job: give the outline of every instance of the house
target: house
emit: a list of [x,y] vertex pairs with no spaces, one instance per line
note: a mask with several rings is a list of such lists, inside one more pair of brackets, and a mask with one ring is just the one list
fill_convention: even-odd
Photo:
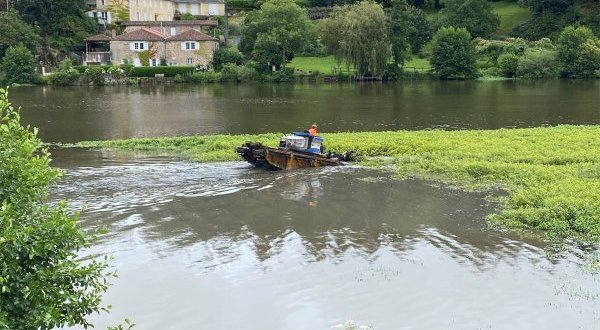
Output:
[[169,21],[182,14],[190,14],[196,16],[225,16],[225,4],[224,0],[87,0],[88,8],[88,16],[97,18],[100,25],[104,25],[111,24],[117,20],[115,14],[109,11],[110,6],[127,8],[130,20],[139,21]]
[[180,65],[207,66],[212,60],[213,54],[219,44],[219,39],[208,35],[202,29],[207,26],[214,26],[213,21],[205,20],[192,21],[139,22],[122,22],[126,29],[122,35],[112,35],[100,34],[86,39],[86,53],[84,57],[84,65],[107,64],[121,64],[128,60],[136,66],[142,66],[145,61],[149,66],[170,65]]

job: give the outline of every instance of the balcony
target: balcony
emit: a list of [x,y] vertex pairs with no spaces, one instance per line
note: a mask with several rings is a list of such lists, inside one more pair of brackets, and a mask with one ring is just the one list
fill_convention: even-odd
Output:
[[93,64],[107,65],[111,63],[111,53],[109,52],[89,52],[85,53],[84,61],[84,65],[95,65]]

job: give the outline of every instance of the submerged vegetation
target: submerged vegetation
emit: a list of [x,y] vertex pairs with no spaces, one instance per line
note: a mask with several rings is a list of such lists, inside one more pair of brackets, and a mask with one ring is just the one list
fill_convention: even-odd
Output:
[[[459,131],[416,131],[337,133],[324,134],[328,149],[337,151],[350,149],[354,151],[362,165],[394,167],[401,176],[446,181],[471,189],[502,187],[510,193],[504,198],[502,210],[490,217],[492,223],[512,228],[543,230],[550,236],[560,238],[573,237],[586,240],[600,241],[600,138],[600,126],[559,126],[541,128]],[[77,144],[82,147],[119,149],[137,151],[160,152],[168,151],[194,158],[199,161],[229,161],[239,159],[234,150],[245,141],[252,140],[275,146],[281,134],[272,133],[255,135],[222,135],[84,142]]]

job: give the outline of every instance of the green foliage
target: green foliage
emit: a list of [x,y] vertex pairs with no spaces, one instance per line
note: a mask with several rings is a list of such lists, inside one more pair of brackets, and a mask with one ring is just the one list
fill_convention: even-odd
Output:
[[212,64],[215,70],[219,71],[224,64],[233,63],[231,64],[241,65],[243,61],[243,56],[241,52],[237,48],[233,47],[221,47],[215,51],[213,55]]
[[221,71],[221,77],[223,81],[241,82],[246,81],[255,81],[259,79],[259,74],[254,68],[246,66],[239,66],[232,63],[224,64]]
[[137,55],[140,61],[141,66],[144,67],[148,67],[150,63],[150,57],[152,56],[151,51],[152,50],[144,50],[146,51],[141,51],[137,52]]
[[331,17],[323,22],[322,41],[339,63],[343,61],[349,66],[354,67],[358,76],[362,77],[367,75],[376,76],[382,76],[390,58],[390,42],[388,36],[389,31],[386,16],[381,5],[375,3],[371,1],[362,1],[352,5],[336,8]]
[[191,66],[159,66],[155,67],[132,67],[128,75],[130,77],[155,77],[156,74],[164,74],[165,77],[175,77],[176,74],[184,75],[192,73],[195,71],[195,67]]
[[433,28],[424,11],[420,9],[413,6],[408,7],[407,17],[409,30],[408,31],[408,40],[411,51],[416,54],[420,52],[422,48],[431,38],[433,34]]
[[600,41],[588,27],[577,27],[569,26],[562,31],[558,40],[558,49],[557,58],[559,62],[562,77],[577,78],[587,78],[594,77],[597,70],[600,70]]
[[0,59],[3,58],[8,48],[14,46],[21,44],[25,46],[31,53],[35,53],[40,44],[41,39],[36,29],[32,26],[23,21],[19,13],[13,10],[0,12]]
[[433,44],[431,60],[432,71],[442,79],[470,79],[476,77],[477,73],[475,54],[475,46],[468,31],[464,28],[459,28],[449,27],[447,28],[441,28],[433,37]]
[[536,48],[531,48],[525,52],[525,54],[519,58],[516,74],[518,78],[533,79],[554,78],[558,77],[559,69],[556,59],[556,52],[551,50]]
[[227,0],[227,5],[228,9],[256,9],[259,7],[256,7],[256,2],[251,0]]
[[51,73],[48,77],[48,83],[52,85],[61,86],[69,86],[73,85],[77,82],[80,75],[76,70],[69,72],[63,72],[59,71]]
[[253,59],[261,63],[269,63],[278,66],[285,66],[287,62],[293,59],[296,54],[301,52],[308,45],[310,40],[315,39],[314,27],[307,15],[306,10],[300,7],[292,0],[268,0],[261,6],[260,10],[249,13],[245,19],[240,44],[240,48],[244,53],[252,55]]
[[222,78],[221,73],[216,72],[212,71],[208,71],[204,72],[196,72],[186,75],[181,78],[184,82],[197,83],[212,83],[221,82]]
[[500,71],[501,76],[511,78],[516,76],[519,60],[518,56],[512,53],[504,53],[499,56],[497,60]]
[[[489,219],[495,223],[514,228],[537,229],[547,231],[550,236],[567,237],[578,237],[600,242],[600,149],[600,126],[559,126],[542,128],[459,131],[423,131],[367,132],[323,134],[328,150],[354,150],[363,165],[374,166],[384,165],[395,167],[401,176],[414,176],[426,179],[449,181],[464,187],[475,188],[504,186],[510,194],[503,200],[503,208]],[[262,134],[258,135],[225,135],[91,142],[80,143],[84,147],[98,147],[145,151],[160,151],[165,150],[179,152],[201,161],[226,161],[239,159],[234,149],[246,141],[257,141],[273,146],[277,145],[280,134]]]
[[23,45],[9,47],[3,59],[1,68],[4,74],[4,78],[7,84],[25,84],[33,82],[35,73],[35,65],[33,56],[29,50]]
[[529,20],[518,26],[513,30],[512,34],[521,37],[531,40],[536,40],[545,37],[554,38],[565,25],[572,24],[578,20],[578,14],[573,0],[521,0],[522,4],[530,8],[531,14]]
[[440,11],[441,26],[452,26],[465,28],[472,36],[486,38],[491,36],[496,30],[500,24],[500,19],[493,11],[490,3],[485,0],[445,0],[445,8]]
[[106,82],[106,73],[102,67],[96,66],[89,66],[85,71],[85,75],[93,85],[100,86],[104,85]]
[[115,21],[129,21],[129,5],[128,0],[112,0],[107,6],[108,11],[111,12]]
[[[85,15],[85,2],[80,0],[21,0],[17,1],[11,1],[11,5],[21,14],[25,22],[39,26],[41,36],[47,40],[49,46],[63,51],[70,51],[74,49],[83,49],[83,39],[98,31],[98,26],[97,21]],[[43,50],[48,55],[48,49]]]
[[405,0],[394,0],[389,15],[389,36],[391,44],[391,49],[396,67],[404,65],[405,60],[410,52],[408,38],[408,34],[410,27],[408,17],[408,6]]
[[92,238],[77,225],[77,216],[69,216],[65,201],[55,205],[47,204],[48,187],[59,178],[59,171],[49,166],[50,156],[34,132],[20,125],[20,116],[7,101],[7,93],[0,89],[0,286],[0,321],[5,328],[14,330],[51,329],[58,327],[79,325],[87,328],[90,324],[84,317],[105,309],[100,306],[101,295],[107,288],[105,271],[107,266],[104,261],[88,260],[83,265],[78,259],[77,251],[89,246]]

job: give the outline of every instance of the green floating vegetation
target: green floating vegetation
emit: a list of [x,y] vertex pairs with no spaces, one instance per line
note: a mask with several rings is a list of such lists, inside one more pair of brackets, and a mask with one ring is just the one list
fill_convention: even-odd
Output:
[[[504,207],[489,218],[493,223],[512,228],[543,230],[553,237],[600,241],[600,126],[559,126],[553,127],[518,129],[451,131],[430,130],[424,131],[367,132],[323,134],[328,150],[342,151],[352,149],[357,156],[360,164],[376,167],[383,166],[395,168],[401,176],[446,181],[468,189],[502,187],[510,193],[502,201]],[[199,161],[227,161],[239,159],[234,149],[245,141],[258,141],[275,147],[281,134],[262,134],[257,135],[222,135],[88,142],[79,143],[80,147],[109,148],[138,151],[170,151],[192,157]]]

